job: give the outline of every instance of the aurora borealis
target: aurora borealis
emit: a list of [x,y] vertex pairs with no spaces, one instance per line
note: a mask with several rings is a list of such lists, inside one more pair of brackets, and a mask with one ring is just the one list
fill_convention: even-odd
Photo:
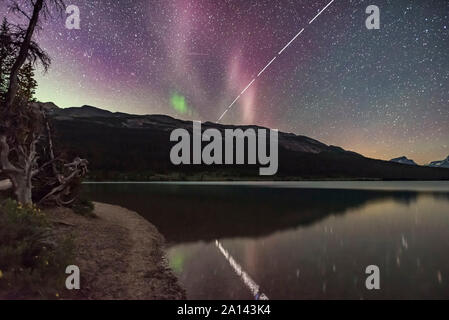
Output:
[[[420,163],[443,159],[449,155],[449,3],[444,0],[421,1],[391,0],[337,0],[310,26],[308,21],[330,1],[326,0],[163,0],[67,0],[66,4],[79,5],[81,16],[81,30],[66,30],[63,19],[53,19],[45,24],[37,39],[54,60],[48,74],[39,74],[37,98],[42,101],[52,101],[62,107],[90,105],[109,110],[140,114],[162,113],[179,118],[215,122],[226,108],[267,63],[302,28],[306,29],[300,36],[245,93],[223,119],[223,123],[256,124],[311,137],[328,144],[337,145],[373,158],[387,159],[404,155]],[[381,30],[366,30],[366,7],[372,4],[379,6],[381,15]],[[2,0],[0,11],[5,13],[7,0]]]

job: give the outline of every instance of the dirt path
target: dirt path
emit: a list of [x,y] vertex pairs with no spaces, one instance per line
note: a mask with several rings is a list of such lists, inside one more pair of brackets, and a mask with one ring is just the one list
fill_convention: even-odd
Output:
[[179,286],[176,278],[167,266],[163,249],[164,240],[155,227],[136,213],[121,207],[100,203],[95,203],[95,213],[99,218],[88,218],[77,215],[66,209],[58,209],[51,212],[50,217],[55,223],[59,234],[70,232],[74,234],[77,255],[75,263],[81,270],[81,290],[77,291],[75,296],[68,294],[67,298],[96,299],[181,299],[185,298],[185,291]]

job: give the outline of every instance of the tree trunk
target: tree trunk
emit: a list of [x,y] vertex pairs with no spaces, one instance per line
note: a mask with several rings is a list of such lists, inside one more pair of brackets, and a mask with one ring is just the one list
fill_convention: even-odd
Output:
[[24,205],[31,205],[32,203],[32,190],[31,179],[29,179],[25,176],[21,175],[19,175],[14,179],[15,181],[16,179],[15,184],[14,192],[16,196],[18,202]]
[[37,23],[38,23],[40,11],[42,10],[44,0],[36,0],[34,7],[32,16],[29,23],[25,37],[21,45],[19,53],[17,58],[11,70],[8,90],[5,103],[7,111],[10,111],[15,99],[18,89],[18,75],[20,70],[22,66],[25,62],[28,56],[28,52],[30,45]]
[[13,186],[14,194],[16,195],[17,201],[25,205],[32,204],[32,177],[36,174],[37,160],[36,145],[38,141],[38,137],[34,138],[26,152],[24,148],[17,148],[22,150],[23,154],[19,156],[19,165],[17,166],[13,165],[9,160],[10,149],[5,135],[0,136],[0,166],[3,172],[10,180]]
[[49,154],[52,167],[52,170],[55,177],[59,174],[56,167],[54,150],[53,143],[52,134],[50,124],[45,111],[41,109],[41,112],[43,116],[43,120],[45,123],[46,132],[47,136],[47,141],[49,150]]

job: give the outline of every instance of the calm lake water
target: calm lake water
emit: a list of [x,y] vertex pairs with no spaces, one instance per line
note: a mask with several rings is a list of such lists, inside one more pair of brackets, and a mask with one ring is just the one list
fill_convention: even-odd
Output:
[[[277,183],[160,183],[138,184],[87,184],[86,191],[93,200],[119,205],[138,212],[156,226],[166,239],[169,263],[187,292],[189,299],[255,299],[254,285],[270,299],[362,299],[449,298],[449,182],[283,182]],[[380,269],[380,290],[367,290],[365,286],[367,265],[377,265]]]

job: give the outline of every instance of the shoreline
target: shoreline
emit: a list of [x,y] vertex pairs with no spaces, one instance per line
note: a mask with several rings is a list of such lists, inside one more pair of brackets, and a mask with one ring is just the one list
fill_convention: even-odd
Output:
[[343,189],[350,190],[354,189],[361,190],[384,191],[399,191],[422,192],[449,192],[449,181],[444,180],[440,181],[423,180],[417,181],[409,181],[405,180],[401,181],[352,181],[348,180],[332,181],[328,180],[318,181],[245,181],[240,181],[145,181],[95,181],[83,182],[84,185],[172,185],[195,186],[215,186],[220,187],[231,186],[254,187],[260,187],[278,189],[287,189],[291,188],[302,189]]
[[89,218],[75,214],[70,209],[58,208],[49,211],[48,216],[54,224],[54,233],[61,236],[70,233],[74,235],[75,249],[75,256],[73,264],[79,267],[81,276],[81,290],[66,291],[60,295],[64,299],[88,299],[113,300],[117,299],[134,300],[164,300],[187,299],[184,289],[180,286],[176,277],[168,266],[164,248],[164,238],[153,225],[137,213],[118,206],[95,202],[95,208],[93,212],[97,217]]

